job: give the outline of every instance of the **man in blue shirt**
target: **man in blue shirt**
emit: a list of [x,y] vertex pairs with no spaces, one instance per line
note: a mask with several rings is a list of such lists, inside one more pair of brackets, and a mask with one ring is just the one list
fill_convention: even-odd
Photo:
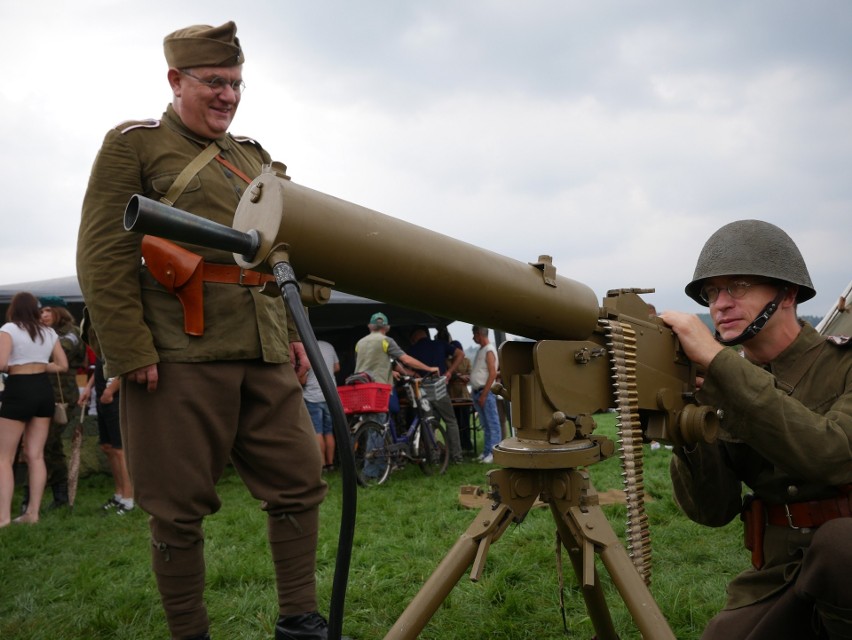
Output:
[[[408,349],[408,354],[431,366],[438,367],[441,377],[433,384],[424,384],[423,386],[435,412],[442,419],[446,426],[447,435],[451,462],[455,464],[463,462],[458,424],[447,389],[447,383],[455,369],[463,359],[464,355],[463,351],[454,347],[442,340],[431,340],[427,328],[417,327],[410,334],[411,345]],[[447,361],[451,356],[452,360],[448,367]]]

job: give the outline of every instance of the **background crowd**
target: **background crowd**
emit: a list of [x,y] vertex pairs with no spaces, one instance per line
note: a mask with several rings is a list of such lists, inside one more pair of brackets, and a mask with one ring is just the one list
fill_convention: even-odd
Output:
[[[101,506],[104,512],[119,515],[130,513],[136,507],[122,444],[119,423],[119,377],[106,377],[102,360],[97,355],[97,336],[83,317],[79,323],[61,296],[36,296],[22,291],[6,315],[13,324],[28,300],[40,327],[52,329],[57,349],[61,349],[67,363],[67,368],[44,373],[50,387],[49,416],[34,416],[32,420],[49,425],[43,431],[43,441],[26,437],[29,420],[16,437],[10,439],[5,492],[8,496],[8,512],[17,495],[17,518],[13,520],[10,513],[0,519],[0,523],[37,523],[39,514],[73,506],[69,490],[69,477],[79,473],[79,467],[70,469],[71,435],[89,415],[97,420],[99,449],[105,454],[101,464],[113,477],[114,491]],[[491,449],[504,436],[504,412],[490,388],[498,374],[496,351],[486,328],[474,327],[473,338],[478,345],[473,364],[458,340],[453,340],[445,326],[435,330],[419,324],[396,332],[406,346],[404,350],[387,334],[391,328],[386,314],[378,312],[370,317],[367,337],[375,333],[383,343],[394,343],[389,352],[386,344],[379,349],[389,373],[371,372],[374,380],[391,380],[402,372],[424,375],[439,374],[426,388],[436,415],[447,427],[452,462],[459,464],[466,458],[491,463]],[[326,473],[335,469],[337,464],[337,446],[331,425],[331,414],[310,364],[305,358],[293,361],[303,388],[304,401],[313,422]],[[319,340],[325,366],[339,384],[353,371],[342,371],[338,353],[331,341]],[[37,494],[47,493],[47,500],[34,500],[30,469],[37,472],[40,464],[44,466],[44,481]],[[392,405],[399,420],[400,405],[394,388]],[[369,340],[360,344],[362,370]],[[56,404],[64,406],[64,418],[57,420]],[[3,374],[4,387],[8,386],[9,374]],[[476,441],[480,430],[485,441]],[[35,423],[30,431],[39,431]]]
[[[123,455],[119,425],[117,380],[104,378],[102,364],[89,344],[95,336],[85,336],[62,296],[46,296],[37,298],[28,292],[21,292],[12,299],[2,334],[5,376],[0,404],[4,429],[2,438],[0,524],[38,522],[41,511],[43,493],[49,491],[52,499],[43,510],[48,511],[72,507],[73,497],[69,492],[69,484],[76,482],[79,466],[69,465],[68,431],[81,428],[85,415],[96,414],[98,423],[99,443],[115,481],[116,491],[103,506],[104,510],[123,515],[134,509],[133,492]],[[11,508],[16,485],[20,486],[19,517],[11,519]]]

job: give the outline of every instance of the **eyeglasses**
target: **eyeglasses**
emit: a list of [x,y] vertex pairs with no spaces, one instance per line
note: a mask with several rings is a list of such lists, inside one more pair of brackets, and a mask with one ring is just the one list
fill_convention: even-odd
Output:
[[731,298],[740,299],[746,295],[751,287],[762,284],[766,284],[766,281],[753,282],[741,281],[734,281],[724,287],[706,286],[700,290],[699,295],[703,301],[709,304],[715,303],[721,291],[727,291]]
[[230,81],[220,76],[216,76],[210,79],[203,79],[185,70],[179,70],[182,74],[190,77],[209,88],[213,93],[217,95],[222,93],[226,87],[230,87],[236,94],[240,94],[244,91],[246,87],[245,83],[241,80]]

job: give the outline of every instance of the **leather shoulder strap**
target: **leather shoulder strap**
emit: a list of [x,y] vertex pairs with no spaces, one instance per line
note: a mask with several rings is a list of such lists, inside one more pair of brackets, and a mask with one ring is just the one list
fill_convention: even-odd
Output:
[[224,166],[235,174],[248,184],[251,184],[252,179],[249,177],[242,171],[230,162],[218,154],[215,159]]
[[164,196],[160,198],[161,202],[169,206],[173,206],[176,201],[186,188],[194,176],[215,157],[218,156],[220,150],[216,143],[212,142],[206,147],[181,171]]

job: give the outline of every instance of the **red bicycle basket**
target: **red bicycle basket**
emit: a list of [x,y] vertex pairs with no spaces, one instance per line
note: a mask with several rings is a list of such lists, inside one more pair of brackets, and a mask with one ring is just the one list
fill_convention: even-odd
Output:
[[383,413],[388,411],[388,406],[391,389],[391,385],[378,383],[362,383],[364,384],[347,385],[337,387],[345,414],[362,413]]

